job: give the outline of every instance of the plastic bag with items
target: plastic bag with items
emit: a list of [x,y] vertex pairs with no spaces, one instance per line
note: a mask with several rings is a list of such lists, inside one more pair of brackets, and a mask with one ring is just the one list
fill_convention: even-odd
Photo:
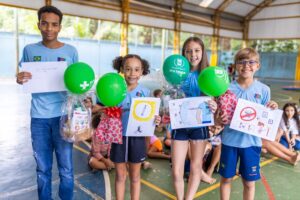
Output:
[[170,123],[169,106],[169,101],[172,100],[185,98],[185,95],[183,91],[180,87],[176,86],[170,87],[167,86],[163,93],[162,98],[161,96],[162,102],[162,104],[160,113],[162,114],[162,123],[166,125]]
[[86,108],[84,104],[83,105],[84,96],[68,96],[67,100],[64,103],[62,108],[63,114],[60,120],[60,132],[64,140],[71,143],[76,142],[87,140],[87,139],[91,138],[92,133],[91,122],[91,114],[90,109]]

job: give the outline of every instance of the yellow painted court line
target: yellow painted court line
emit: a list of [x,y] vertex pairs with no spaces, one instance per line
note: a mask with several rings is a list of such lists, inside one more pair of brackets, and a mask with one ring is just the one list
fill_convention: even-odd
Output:
[[89,153],[90,152],[76,145],[73,146],[73,147],[78,150],[88,155]]
[[[110,183],[109,176],[107,171],[103,171],[103,174],[105,185],[109,185],[109,187],[105,187],[105,199],[111,199],[111,192]],[[73,146],[73,147],[78,150],[88,155],[89,153],[90,152],[76,145]],[[86,142],[84,140],[84,144],[90,148],[90,145]]]
[[154,190],[155,190],[168,197],[171,199],[175,199],[174,200],[177,198],[175,196],[169,193],[164,190],[163,190],[155,185],[142,179],[141,178],[141,183],[142,183],[147,186],[153,189]]
[[[142,179],[141,178],[141,183],[142,183],[147,186],[156,191],[157,191],[162,194],[172,199],[176,199],[177,198],[173,195],[164,190],[149,182]],[[74,145],[74,148],[86,154],[88,154],[90,153],[86,150],[76,145]]]
[[[147,181],[142,179],[141,178],[141,183],[142,183],[147,186],[156,191],[170,198],[171,199],[176,199],[176,197],[168,192]],[[205,194],[216,189],[220,187],[220,183],[215,183],[217,184],[214,184],[209,187],[202,190],[201,190],[195,194],[194,198],[197,198],[204,195]],[[277,157],[272,157],[272,158],[262,162],[260,165],[262,167],[278,159]],[[89,154],[89,152],[82,148],[76,145],[74,145],[74,149],[75,148],[80,151],[84,153]],[[234,176],[233,179],[234,180],[235,180],[240,177],[238,176]]]
[[262,162],[260,165],[262,167],[278,159],[277,157],[272,157],[272,158]]
[[[201,190],[195,194],[194,198],[197,198],[204,195],[205,194],[220,187],[220,183],[221,182],[217,183],[213,185],[212,185],[209,187],[202,190]],[[272,157],[272,158],[267,160],[260,163],[261,168],[262,167],[278,159],[277,157]],[[239,178],[239,176],[235,176],[234,175],[233,180],[237,180],[235,179]]]
[[89,149],[91,149],[91,145],[86,141],[82,141],[82,143],[86,145]]

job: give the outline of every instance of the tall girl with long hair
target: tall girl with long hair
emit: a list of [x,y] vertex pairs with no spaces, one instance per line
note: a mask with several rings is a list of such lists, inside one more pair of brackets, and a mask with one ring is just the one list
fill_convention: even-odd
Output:
[[[172,169],[173,181],[177,197],[178,200],[184,200],[182,199],[191,200],[194,196],[200,183],[202,170],[202,163],[205,147],[204,141],[209,138],[209,132],[208,127],[196,127],[194,128],[185,128],[172,130]],[[198,81],[197,81],[200,71],[208,66],[208,60],[205,48],[202,40],[197,37],[189,37],[184,43],[182,50],[182,55],[186,57],[190,64],[190,72],[186,80],[183,82],[181,87],[187,97],[194,97],[201,96],[201,92],[198,86]],[[184,181],[183,177],[185,160],[189,147],[191,152],[190,157],[190,174],[186,194],[184,196]],[[214,113],[217,108],[216,102],[211,99],[208,103],[210,110]]]

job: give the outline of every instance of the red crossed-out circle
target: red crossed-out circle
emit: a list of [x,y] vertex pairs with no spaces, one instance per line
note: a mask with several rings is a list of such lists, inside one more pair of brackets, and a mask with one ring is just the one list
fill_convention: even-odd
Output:
[[253,121],[251,120],[255,119],[256,115],[256,110],[254,108],[250,107],[246,107],[242,109],[240,113],[240,118],[244,121]]

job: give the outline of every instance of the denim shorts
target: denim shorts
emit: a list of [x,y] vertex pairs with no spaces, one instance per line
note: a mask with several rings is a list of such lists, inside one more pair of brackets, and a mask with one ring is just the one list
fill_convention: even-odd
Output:
[[189,140],[205,140],[209,138],[209,131],[208,127],[201,127],[197,128],[185,128],[172,130],[172,139],[176,140],[180,140],[184,141]]

